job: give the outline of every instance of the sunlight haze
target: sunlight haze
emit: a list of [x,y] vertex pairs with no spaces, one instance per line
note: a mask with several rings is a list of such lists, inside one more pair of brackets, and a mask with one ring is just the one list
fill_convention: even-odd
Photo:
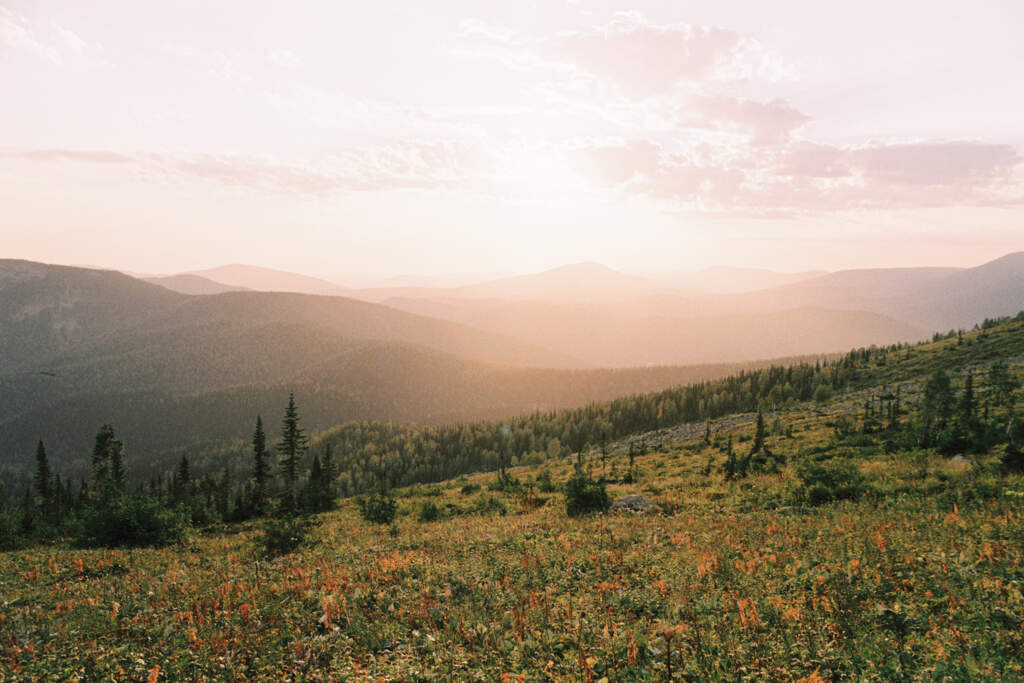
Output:
[[1024,52],[1013,29],[1024,21],[1020,3],[913,2],[837,8],[814,2],[602,2],[486,3],[444,0],[425,10],[409,3],[256,3],[0,2],[0,179],[2,252],[7,256],[168,274],[240,261],[358,284],[395,276],[490,277],[594,260],[627,271],[652,273],[728,265],[791,271],[903,265],[974,265],[1024,247],[1021,222],[1024,91],[1014,86],[1024,66]]

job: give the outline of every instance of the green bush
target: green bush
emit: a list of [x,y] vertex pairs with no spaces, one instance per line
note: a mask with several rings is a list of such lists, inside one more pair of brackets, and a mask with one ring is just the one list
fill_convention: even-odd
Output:
[[263,521],[259,527],[259,533],[254,539],[255,552],[262,557],[274,557],[286,555],[309,543],[310,532],[314,524],[311,518],[305,517],[284,516],[279,518],[270,518]]
[[360,510],[362,518],[368,522],[380,524],[391,524],[396,516],[397,510],[397,503],[392,497],[385,495],[376,493],[357,498],[357,504]]
[[119,546],[158,546],[184,541],[190,526],[184,509],[168,507],[159,501],[147,496],[120,496],[92,504],[84,512],[77,539],[79,545],[112,547]]
[[420,522],[432,522],[438,520],[441,515],[441,511],[437,504],[429,500],[425,500],[420,503],[417,514],[417,517]]
[[483,495],[477,498],[472,509],[473,513],[484,515],[497,514],[504,516],[507,512],[507,507],[501,500],[493,496]]
[[810,504],[821,504],[834,500],[856,500],[865,492],[864,478],[853,463],[834,460],[826,462],[817,462],[806,459],[796,463],[796,475],[803,485],[805,496]]
[[471,495],[481,490],[478,484],[467,483],[461,487],[460,492],[463,495]]
[[539,491],[543,493],[551,493],[557,491],[557,485],[554,483],[550,469],[544,467],[536,476],[535,481]]
[[611,503],[604,483],[594,480],[582,473],[577,473],[567,481],[565,489],[566,509],[568,516],[575,517],[594,512],[603,512],[610,508]]
[[14,510],[4,509],[0,509],[0,551],[4,551],[15,550],[22,547],[27,544],[27,540],[22,533],[21,524],[22,515]]

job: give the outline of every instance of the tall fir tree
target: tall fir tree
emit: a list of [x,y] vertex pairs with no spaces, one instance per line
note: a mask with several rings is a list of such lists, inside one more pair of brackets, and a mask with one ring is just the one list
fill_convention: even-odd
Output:
[[253,497],[253,509],[258,514],[265,513],[269,492],[269,488],[272,474],[269,459],[269,454],[266,447],[266,438],[263,427],[261,417],[257,416],[255,431],[253,435],[253,476],[254,482]]
[[172,481],[173,497],[177,503],[186,503],[190,501],[192,493],[192,484],[189,461],[186,455],[182,455],[181,459]]
[[308,445],[308,440],[303,431],[299,426],[299,416],[293,393],[291,393],[282,423],[281,437],[283,441],[277,446],[280,459],[280,465],[284,486],[281,502],[282,510],[288,513],[294,513],[296,509],[296,484],[299,462]]
[[34,481],[37,496],[39,497],[42,508],[46,514],[51,510],[52,504],[52,483],[51,474],[43,441],[39,440],[36,453],[36,470]]
[[92,457],[92,487],[93,495],[103,496],[124,494],[125,475],[123,455],[123,443],[117,439],[112,425],[104,424],[96,435]]

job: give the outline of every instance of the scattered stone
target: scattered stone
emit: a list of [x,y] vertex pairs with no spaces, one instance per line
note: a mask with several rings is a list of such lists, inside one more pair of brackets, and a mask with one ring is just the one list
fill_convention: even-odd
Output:
[[642,514],[652,511],[657,507],[654,503],[638,495],[628,495],[612,503],[612,510],[623,510],[628,511],[634,514]]
[[974,464],[971,458],[961,455],[957,455],[947,460],[947,465],[951,468],[960,470],[970,467]]

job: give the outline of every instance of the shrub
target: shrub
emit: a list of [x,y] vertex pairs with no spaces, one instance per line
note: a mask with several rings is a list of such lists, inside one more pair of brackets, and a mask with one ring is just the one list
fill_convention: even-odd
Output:
[[543,493],[551,493],[557,490],[557,485],[554,483],[550,469],[544,467],[536,476],[535,481],[539,491]]
[[0,551],[7,551],[17,549],[26,545],[27,539],[21,534],[21,514],[9,509],[0,509]]
[[89,506],[84,513],[77,540],[80,545],[115,547],[120,546],[159,546],[183,541],[190,526],[185,511],[180,508],[171,508],[152,498],[145,496],[119,496]]
[[567,516],[575,517],[594,512],[603,512],[610,508],[611,503],[604,483],[594,480],[582,473],[577,473],[567,481],[565,491]]
[[265,557],[275,557],[289,554],[301,547],[308,544],[313,521],[307,517],[284,516],[279,518],[270,518],[263,521],[259,527],[260,532],[254,539],[255,550],[258,555]]
[[1024,471],[1024,452],[1021,451],[1012,444],[1009,444],[1000,459],[1000,463],[1003,469],[1010,472],[1020,472]]
[[462,495],[472,495],[480,490],[480,486],[477,484],[467,483],[461,487],[460,491]]
[[417,517],[420,522],[433,522],[440,518],[441,514],[440,508],[433,501],[425,500],[420,503],[418,510]]
[[357,498],[357,504],[360,510],[362,518],[368,522],[380,524],[391,524],[396,516],[397,510],[397,504],[395,500],[389,496],[376,493]]
[[507,513],[507,508],[503,502],[497,498],[492,496],[482,495],[476,499],[472,512],[478,514],[484,515],[496,513],[503,516]]
[[826,463],[815,462],[811,460],[801,460],[796,467],[796,474],[805,489],[805,494],[810,504],[820,504],[833,500],[857,500],[865,490],[864,478],[852,463],[832,460]]

